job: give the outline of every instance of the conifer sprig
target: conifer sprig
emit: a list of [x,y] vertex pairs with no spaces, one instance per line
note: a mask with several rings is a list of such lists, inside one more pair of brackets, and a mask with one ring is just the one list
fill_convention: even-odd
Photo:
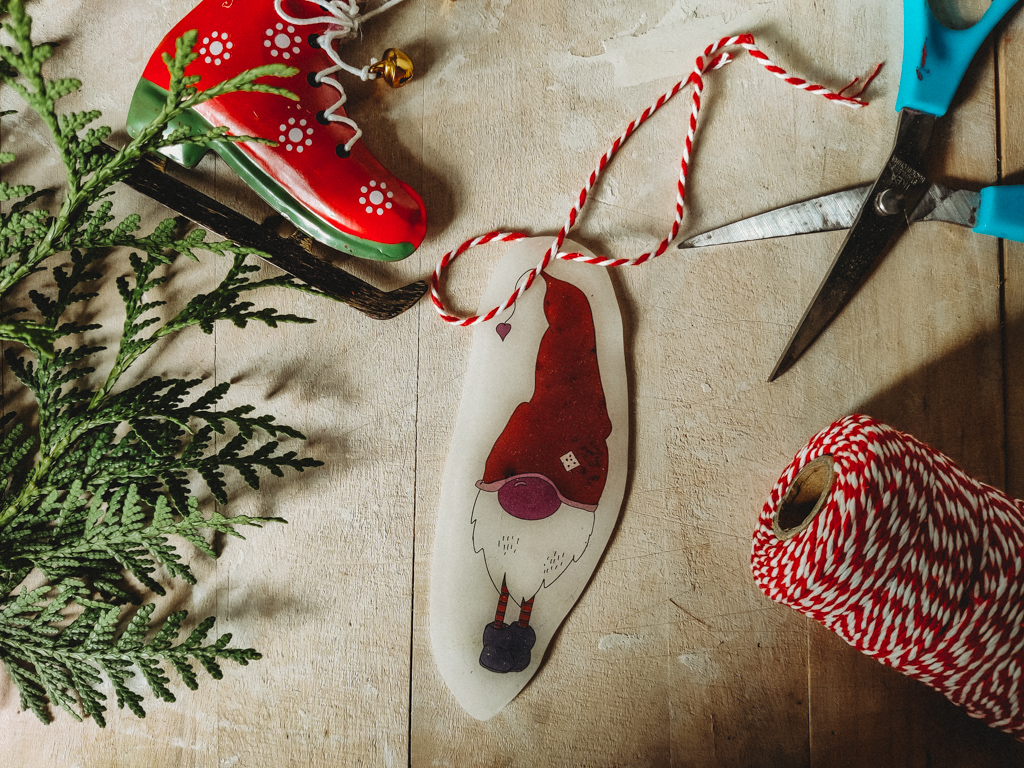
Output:
[[[196,57],[194,31],[178,40],[175,57],[164,57],[171,76],[168,99],[157,118],[124,147],[112,153],[104,145],[112,130],[93,126],[99,111],[63,111],[57,103],[82,85],[76,78],[50,78],[43,73],[56,47],[32,41],[32,21],[21,0],[1,0],[0,85],[14,90],[48,127],[66,174],[56,213],[42,203],[50,197],[29,185],[0,180],[0,341],[7,342],[4,361],[35,398],[35,411],[0,416],[0,661],[19,690],[21,705],[48,723],[52,706],[105,725],[104,677],[113,688],[118,706],[144,717],[144,697],[128,684],[140,674],[153,697],[172,702],[171,671],[191,690],[198,686],[197,664],[218,679],[224,659],[243,665],[260,657],[256,650],[230,647],[230,634],[209,640],[213,616],[183,635],[186,611],[157,619],[150,594],[165,595],[168,579],[196,584],[184,543],[214,558],[213,535],[241,536],[239,529],[282,520],[225,514],[232,473],[256,490],[266,472],[280,477],[287,470],[303,471],[320,463],[282,446],[282,441],[304,439],[302,434],[247,405],[227,407],[228,384],[152,376],[130,381],[125,377],[145,353],[168,337],[195,326],[209,334],[222,319],[238,325],[312,322],[253,303],[252,294],[271,285],[311,290],[288,277],[258,278],[250,249],[224,242],[207,242],[202,230],[182,231],[178,221],[168,218],[148,234],[140,234],[141,218],[133,214],[119,221],[112,215],[114,187],[146,153],[186,141],[204,146],[220,141],[260,140],[227,135],[220,127],[198,135],[167,127],[175,118],[204,101],[232,91],[254,91],[296,98],[264,78],[294,75],[294,69],[273,64],[251,70],[202,92],[185,69]],[[80,320],[83,303],[103,298],[104,259],[117,249],[129,249],[130,274],[115,281],[125,312],[117,348],[109,353],[87,340],[100,326]],[[159,293],[166,289],[167,269],[183,259],[198,260],[200,251],[231,259],[225,276],[210,291],[195,295],[170,317]],[[45,290],[25,281],[42,271],[53,281]],[[13,154],[0,151],[0,167],[14,160]]]

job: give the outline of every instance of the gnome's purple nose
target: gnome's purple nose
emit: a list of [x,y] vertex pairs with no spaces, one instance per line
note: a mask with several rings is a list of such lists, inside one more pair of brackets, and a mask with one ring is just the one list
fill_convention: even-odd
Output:
[[548,517],[556,512],[561,503],[555,486],[543,476],[532,474],[513,478],[504,483],[498,491],[497,497],[500,505],[508,514],[523,520],[539,520]]

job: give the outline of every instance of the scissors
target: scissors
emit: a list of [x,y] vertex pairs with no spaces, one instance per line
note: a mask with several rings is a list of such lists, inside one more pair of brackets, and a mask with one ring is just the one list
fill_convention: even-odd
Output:
[[964,75],[981,44],[1018,0],[994,0],[978,22],[967,29],[951,30],[936,19],[926,0],[904,0],[904,51],[896,109],[899,114],[894,147],[878,178],[872,183],[787,206],[692,237],[677,247],[686,248],[848,228],[848,235],[769,378],[771,382],[790,368],[845,306],[903,231],[918,221],[945,221],[971,227],[975,233],[1024,242],[1024,186],[989,186],[978,192],[956,190],[930,182],[924,172],[934,122],[946,113]]

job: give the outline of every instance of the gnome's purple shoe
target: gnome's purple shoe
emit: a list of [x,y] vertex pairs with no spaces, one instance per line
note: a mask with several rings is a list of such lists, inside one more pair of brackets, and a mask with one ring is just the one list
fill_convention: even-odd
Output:
[[512,650],[513,636],[509,625],[503,624],[499,627],[493,622],[489,622],[485,627],[483,635],[483,647],[479,661],[480,665],[489,670],[500,673],[505,673],[513,670],[517,658],[513,654]]
[[536,641],[536,635],[534,629],[529,626],[523,626],[516,622],[509,627],[510,635],[510,651],[513,662],[510,671],[516,672],[524,670],[529,666],[531,659],[531,651]]

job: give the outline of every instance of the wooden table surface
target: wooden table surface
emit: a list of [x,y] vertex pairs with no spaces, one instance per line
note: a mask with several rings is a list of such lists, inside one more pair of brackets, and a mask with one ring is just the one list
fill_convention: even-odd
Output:
[[[622,515],[602,563],[531,684],[496,717],[480,723],[461,710],[437,672],[429,641],[430,569],[441,486],[472,334],[444,326],[426,301],[390,322],[370,319],[344,306],[282,289],[267,298],[276,308],[316,318],[316,326],[196,332],[154,350],[143,362],[150,372],[201,375],[233,383],[233,397],[275,414],[311,437],[306,450],[326,466],[233,495],[235,512],[284,516],[290,525],[250,532],[246,542],[229,541],[218,561],[194,558],[201,586],[178,585],[158,606],[218,615],[218,627],[265,657],[191,693],[177,683],[175,704],[151,703],[144,721],[112,708],[106,730],[59,713],[48,728],[18,709],[17,691],[0,675],[0,766],[549,766],[1024,766],[1024,745],[969,718],[936,693],[867,658],[816,624],[762,596],[750,576],[751,535],[759,510],[783,467],[812,434],[850,412],[866,412],[948,453],[975,477],[1024,497],[1024,247],[933,224],[905,235],[849,307],[792,371],[770,386],[765,379],[843,237],[835,233],[675,254],[612,276],[623,310],[632,420],[631,467]],[[690,70],[695,53],[720,36],[749,30],[780,66],[834,88],[886,61],[865,110],[848,110],[785,86],[745,56],[709,78],[702,132],[693,160],[685,234],[769,207],[875,178],[891,147],[902,44],[902,12],[899,0],[639,0],[605,3],[486,0],[408,0],[375,20],[345,52],[355,62],[397,45],[416,61],[417,78],[404,89],[386,92],[372,84],[351,85],[349,104],[377,158],[422,193],[431,222],[425,243],[408,261],[390,265],[338,259],[346,269],[390,289],[429,273],[439,256],[468,237],[497,228],[554,234],[598,158],[633,117]],[[40,0],[31,4],[40,36],[63,42],[52,69],[84,78],[83,102],[101,109],[119,140],[134,85],[153,47],[195,0]],[[934,177],[970,187],[1024,180],[1024,16],[1017,12],[984,48],[935,138]],[[574,237],[598,253],[631,257],[655,245],[669,229],[688,108],[685,96],[655,116],[628,145],[596,189]],[[4,141],[22,153],[18,179],[46,185],[57,179],[37,123],[19,116],[4,119]],[[269,212],[219,161],[208,158],[184,179],[254,217]],[[502,247],[492,246],[465,257],[454,270],[450,293],[458,310],[472,310]],[[160,208],[125,190],[119,205],[158,221]],[[169,287],[201,285],[220,264],[177,273]],[[977,18],[988,3],[959,1],[964,17]]]

